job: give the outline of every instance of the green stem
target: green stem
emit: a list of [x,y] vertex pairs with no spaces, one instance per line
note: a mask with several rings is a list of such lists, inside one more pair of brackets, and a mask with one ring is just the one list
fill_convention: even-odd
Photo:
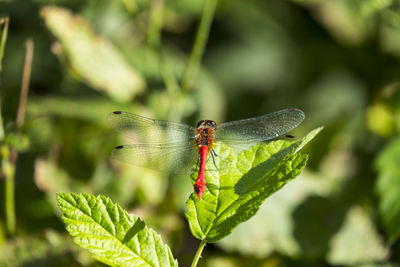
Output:
[[[1,108],[2,102],[2,98],[0,94],[0,142],[4,140],[5,137],[5,133],[3,123],[2,114],[1,116],[2,112]],[[1,172],[0,174],[1,176]]]
[[0,19],[0,70],[1,72],[2,64],[2,60],[4,55],[4,51],[6,43],[8,32],[9,18],[7,17]]
[[[18,153],[13,147],[9,147],[9,154],[2,159],[2,171],[4,172],[5,180],[5,206],[6,226],[7,232],[9,236],[13,236],[16,231],[15,197],[15,186],[14,186],[16,163],[17,163]],[[34,48],[33,40],[28,39],[26,43],[26,51],[23,71],[20,96],[17,112],[16,121],[16,132],[19,132],[24,122],[26,106],[29,88]],[[5,154],[2,150],[2,154]]]
[[196,267],[201,256],[202,250],[203,252],[204,247],[206,244],[207,243],[203,240],[202,240],[199,246],[194,259],[192,263],[191,267]]
[[[3,169],[5,177],[5,205],[6,227],[7,233],[10,237],[11,236],[15,235],[16,227],[15,203],[14,188],[14,182],[15,166],[14,166],[8,162],[8,159],[3,159]],[[13,152],[11,153],[15,153],[17,152]]]
[[[15,166],[10,164],[10,154],[14,155],[14,151],[9,151],[7,147],[3,146],[0,151],[2,158],[0,169],[0,176],[3,176],[5,180],[5,207],[6,227],[6,231],[9,236],[13,236],[15,233],[15,221],[16,223],[15,215],[14,192],[14,180]],[[9,17],[4,18],[0,19],[0,72],[2,68],[2,62],[8,33]],[[4,140],[5,136],[1,114],[0,115],[0,141]]]
[[199,27],[196,36],[195,42],[193,47],[191,53],[188,63],[184,71],[182,82],[182,90],[185,91],[189,90],[192,87],[198,71],[208,38],[212,21],[213,20],[218,0],[206,0],[204,6],[202,15]]

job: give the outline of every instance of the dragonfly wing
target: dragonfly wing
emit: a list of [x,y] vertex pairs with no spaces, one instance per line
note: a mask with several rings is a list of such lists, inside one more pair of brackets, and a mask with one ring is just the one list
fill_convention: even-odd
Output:
[[120,111],[115,111],[110,113],[107,118],[110,125],[115,129],[130,138],[133,139],[138,143],[168,143],[192,141],[195,136],[195,128],[184,124],[174,122],[150,119],[142,116]]
[[221,124],[218,128],[215,135],[216,141],[221,141],[228,144],[244,145],[248,144],[261,142],[276,138],[290,131],[299,125],[304,120],[305,116],[304,112],[298,109],[292,108],[278,111],[261,116],[252,118],[234,121]]
[[136,165],[156,170],[177,173],[187,173],[192,168],[198,157],[198,152],[193,147],[193,143],[174,143],[170,144],[140,144],[124,145],[116,147],[112,152],[112,157],[115,159]]

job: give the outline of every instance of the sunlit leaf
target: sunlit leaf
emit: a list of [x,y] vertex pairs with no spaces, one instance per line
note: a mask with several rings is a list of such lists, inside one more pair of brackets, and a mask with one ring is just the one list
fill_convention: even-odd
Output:
[[99,260],[113,266],[177,266],[177,262],[173,258],[172,254],[168,246],[163,243],[160,236],[151,229],[146,226],[138,217],[128,213],[117,204],[112,203],[110,199],[104,196],[95,196],[88,194],[69,194],[61,193],[57,195],[57,200],[62,211],[64,221],[67,225],[67,230],[74,238],[74,242],[83,248],[87,249]]
[[73,73],[94,89],[104,91],[111,97],[117,101],[126,102],[130,101],[134,95],[143,90],[144,82],[140,75],[129,65],[110,42],[103,38],[95,34],[91,26],[82,17],[73,15],[68,10],[56,7],[46,7],[42,9],[41,14],[45,21],[47,27],[59,41],[61,46],[54,46],[54,50],[69,66]]
[[[206,171],[207,189],[201,200],[198,200],[196,194],[192,194],[187,202],[187,210],[186,214],[192,233],[196,238],[210,242],[214,242],[228,235],[238,224],[251,218],[257,211],[265,199],[299,174],[304,167],[308,159],[307,155],[297,153],[297,148],[301,147],[315,136],[322,128],[317,128],[302,140],[293,143],[285,140],[274,141],[267,144],[262,143],[242,152],[236,157],[232,150],[224,144],[219,144],[214,148],[217,154],[216,164],[220,171]],[[192,179],[195,180],[197,174],[193,174]],[[207,164],[213,164],[210,160]]]

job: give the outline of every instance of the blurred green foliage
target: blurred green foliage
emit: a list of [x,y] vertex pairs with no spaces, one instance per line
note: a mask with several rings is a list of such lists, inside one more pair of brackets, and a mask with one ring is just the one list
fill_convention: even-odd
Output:
[[[212,119],[220,122],[256,116],[291,106],[305,110],[306,120],[292,134],[301,136],[317,126],[324,125],[326,129],[305,149],[310,155],[309,165],[301,175],[267,200],[254,218],[236,228],[231,235],[205,249],[200,266],[318,266],[335,265],[358,266],[398,266],[400,262],[399,226],[400,222],[399,147],[400,113],[399,73],[400,63],[400,0],[247,0],[219,0],[201,66],[191,89],[183,92],[180,86],[204,4],[203,0],[186,0],[62,1],[36,0],[18,1],[0,1],[0,18],[9,16],[10,20],[0,76],[1,112],[5,135],[0,147],[20,147],[15,182],[17,236],[7,239],[4,215],[4,182],[0,179],[0,266],[97,266],[101,265],[76,247],[66,235],[56,205],[56,192],[81,192],[107,195],[112,201],[139,216],[162,236],[183,267],[191,262],[198,243],[191,235],[184,214],[185,201],[193,190],[189,176],[169,176],[145,169],[109,161],[111,148],[130,141],[111,130],[105,123],[106,114],[114,110],[123,110],[149,117],[179,121],[194,125],[199,119]],[[25,39],[33,37],[35,49],[30,90],[25,123],[19,134],[15,134],[15,119],[22,73]],[[154,10],[158,3],[163,5],[161,14]]]

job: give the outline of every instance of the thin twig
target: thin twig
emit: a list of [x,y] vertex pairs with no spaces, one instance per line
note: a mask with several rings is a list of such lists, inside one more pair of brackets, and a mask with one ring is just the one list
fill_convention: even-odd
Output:
[[[16,117],[16,132],[19,132],[24,122],[25,116],[26,106],[29,88],[31,74],[34,46],[32,39],[28,39],[25,44],[26,48],[23,73],[20,91],[20,95],[18,107]],[[12,165],[15,165],[17,158],[17,152],[15,149],[11,149],[10,154],[10,160]]]
[[[15,176],[16,164],[18,156],[17,150],[13,148],[10,148],[10,156],[8,164],[3,161],[3,166],[5,174],[6,179],[5,184],[5,209],[6,215],[7,231],[10,236],[14,235],[16,230],[15,198],[15,188],[14,184]],[[34,45],[32,39],[28,39],[26,43],[26,50],[23,73],[21,86],[21,90],[19,102],[17,111],[16,120],[16,132],[19,132],[24,122],[26,106],[29,88],[30,79],[32,67],[32,62],[34,49]]]
[[21,91],[18,108],[16,120],[16,124],[17,130],[18,132],[24,121],[25,115],[26,106],[30,80],[32,67],[33,54],[34,46],[32,39],[28,39],[26,43],[26,50],[24,67],[21,87]]

